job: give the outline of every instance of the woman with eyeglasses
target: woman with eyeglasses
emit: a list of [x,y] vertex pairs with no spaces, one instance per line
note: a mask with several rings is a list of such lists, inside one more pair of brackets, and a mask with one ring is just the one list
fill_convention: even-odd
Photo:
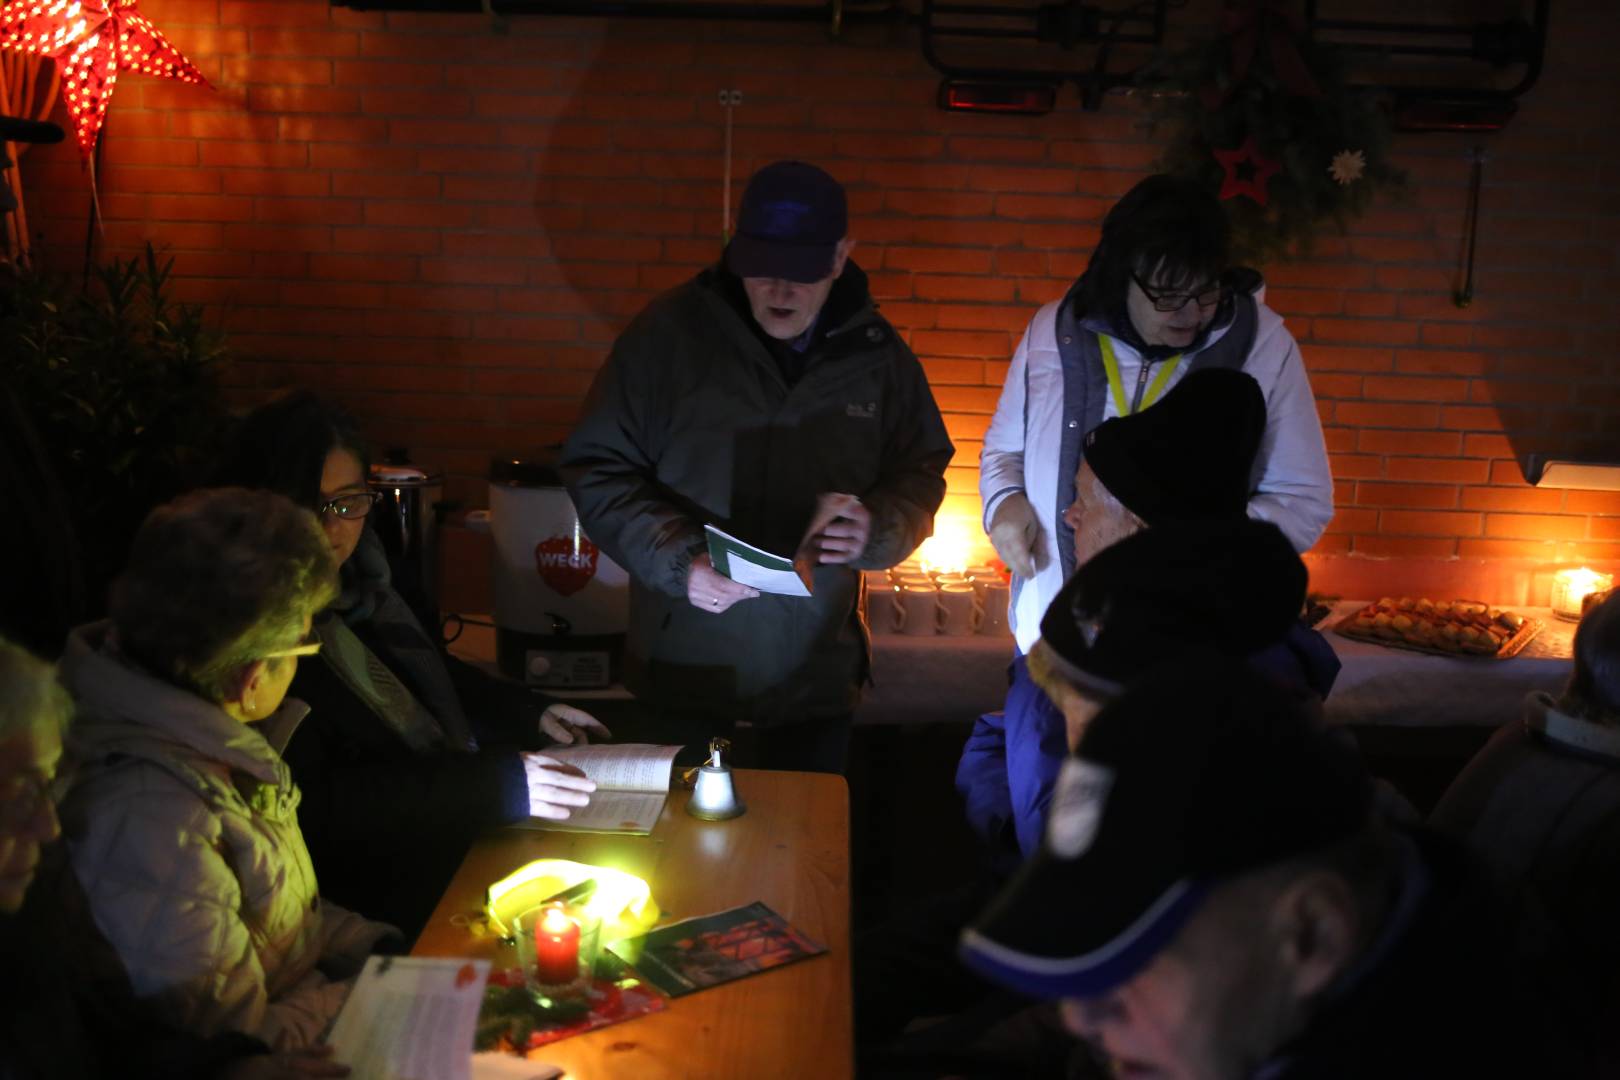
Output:
[[299,827],[300,793],[279,751],[306,720],[307,708],[286,694],[297,670],[320,647],[309,638],[312,617],[337,593],[336,564],[312,514],[279,496],[237,488],[194,492],[152,511],[134,539],[126,568],[111,588],[108,620],[73,631],[61,664],[62,680],[78,704],[68,750],[80,767],[60,810],[71,861],[97,927],[118,954],[136,995],[164,1023],[200,1035],[236,1030],[279,1048],[313,1045],[341,1006],[350,977],[379,942],[398,933],[324,900]]
[[276,491],[315,511],[340,570],[341,590],[313,621],[321,655],[300,667],[291,691],[313,710],[284,752],[305,797],[299,816],[326,895],[369,916],[385,919],[415,937],[474,839],[488,829],[534,816],[561,819],[588,802],[593,783],[537,749],[610,734],[589,715],[492,679],[449,656],[392,585],[385,552],[366,522],[375,501],[367,485],[368,452],[354,421],[310,392],[297,390],[262,406],[244,418],[219,481]]
[[1021,655],[1034,645],[1046,607],[1075,568],[1072,536],[1062,514],[1074,502],[1077,476],[1085,466],[1085,436],[1105,420],[1150,408],[1190,371],[1219,366],[1249,373],[1266,398],[1266,427],[1255,462],[1248,514],[1276,525],[1301,553],[1314,544],[1333,515],[1333,484],[1314,397],[1293,336],[1264,301],[1264,284],[1255,271],[1230,265],[1227,220],[1220,203],[1201,183],[1163,174],[1140,181],[1110,209],[1086,270],[1063,297],[1036,311],[1013,358],[979,458],[979,493],[984,502],[984,529],[1013,576],[1010,621]]

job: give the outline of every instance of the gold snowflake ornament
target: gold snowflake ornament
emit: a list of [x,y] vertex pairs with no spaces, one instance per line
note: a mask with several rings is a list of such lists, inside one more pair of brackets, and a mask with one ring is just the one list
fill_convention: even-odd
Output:
[[1333,179],[1342,186],[1347,186],[1365,176],[1366,162],[1363,152],[1359,150],[1344,150],[1334,156],[1328,169]]

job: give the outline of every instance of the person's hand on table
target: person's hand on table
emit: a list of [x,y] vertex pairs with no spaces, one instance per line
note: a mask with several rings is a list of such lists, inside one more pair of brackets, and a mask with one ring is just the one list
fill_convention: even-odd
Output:
[[235,1062],[219,1073],[219,1080],[302,1080],[309,1077],[348,1077],[351,1072],[350,1066],[331,1060],[333,1048],[327,1044],[302,1049],[255,1055]]
[[759,597],[759,590],[734,581],[715,570],[707,553],[700,553],[693,558],[687,581],[687,595],[690,603],[701,610],[715,614],[722,613],[739,601]]
[[588,745],[593,735],[599,740],[612,739],[612,733],[603,723],[587,712],[572,706],[558,703],[548,706],[539,718],[539,729],[541,734],[559,745]]
[[869,510],[856,495],[830,495],[823,498],[842,498],[837,508],[837,516],[831,520],[811,539],[811,543],[818,553],[818,562],[824,564],[846,564],[858,558],[864,551],[870,537],[872,518]]
[[573,808],[586,806],[596,785],[578,768],[543,753],[527,752],[521,754],[527,778],[530,816],[562,821],[569,817]]

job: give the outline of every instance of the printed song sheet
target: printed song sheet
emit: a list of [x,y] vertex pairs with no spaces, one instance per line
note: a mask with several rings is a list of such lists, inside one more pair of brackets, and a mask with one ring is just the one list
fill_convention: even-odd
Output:
[[336,1060],[351,1067],[353,1080],[469,1080],[475,1029],[489,967],[489,962],[450,958],[418,958],[375,956],[369,957],[329,1035]]

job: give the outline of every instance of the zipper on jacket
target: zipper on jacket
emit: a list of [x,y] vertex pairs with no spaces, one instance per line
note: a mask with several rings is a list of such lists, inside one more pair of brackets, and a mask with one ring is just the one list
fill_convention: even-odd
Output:
[[1150,367],[1152,363],[1156,363],[1159,361],[1150,361],[1143,356],[1139,369],[1139,375],[1131,405],[1131,411],[1133,415],[1140,411],[1142,398],[1149,381]]

